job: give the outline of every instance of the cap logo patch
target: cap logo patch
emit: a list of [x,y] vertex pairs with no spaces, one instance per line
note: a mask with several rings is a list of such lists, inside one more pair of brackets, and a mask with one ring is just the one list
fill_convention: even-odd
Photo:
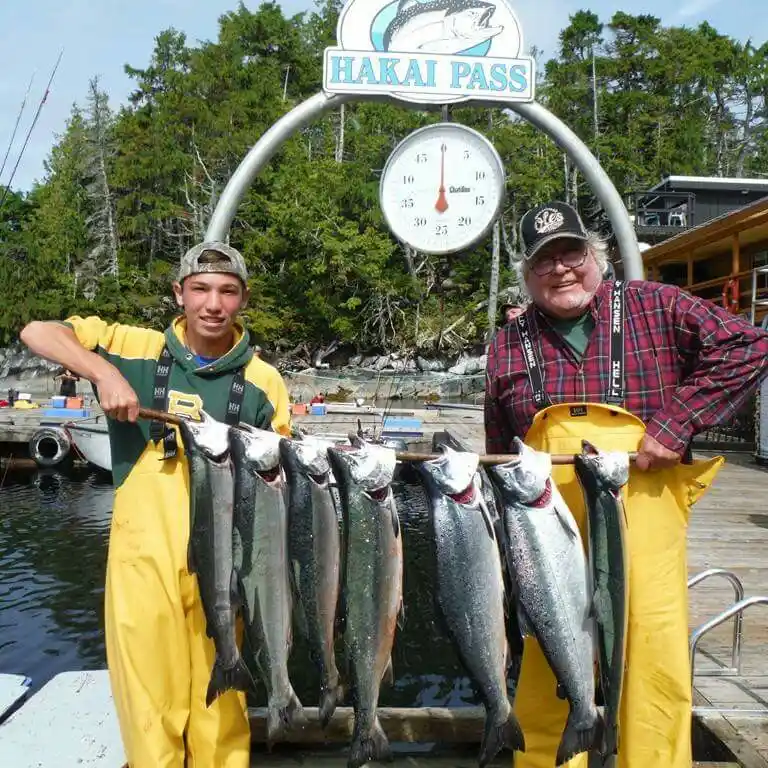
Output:
[[539,234],[546,234],[557,230],[564,224],[564,215],[559,211],[552,208],[545,208],[536,215],[533,223],[535,231]]

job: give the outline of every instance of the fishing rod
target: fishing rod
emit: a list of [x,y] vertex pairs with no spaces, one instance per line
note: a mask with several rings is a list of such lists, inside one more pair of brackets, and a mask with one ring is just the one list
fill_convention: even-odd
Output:
[[31,77],[25,94],[20,107],[10,141],[1,166],[0,167],[0,179],[2,177],[9,155],[14,142],[21,118],[26,107],[27,101],[35,75],[34,71]]
[[12,181],[15,175],[27,146],[32,133],[40,116],[43,106],[49,94],[50,88],[64,52],[62,48],[50,77],[43,96],[40,101],[34,118],[28,132],[8,182],[5,187],[3,195],[0,201],[0,212],[10,191]]
[[[163,411],[140,407],[139,412],[139,418],[161,421],[178,426],[187,417],[183,417]],[[442,454],[423,453],[404,451],[397,451],[396,456],[398,461],[406,463],[415,463],[435,460],[441,458]],[[505,464],[519,458],[519,454],[488,454],[479,456],[479,463],[486,466],[491,465]],[[575,461],[575,454],[551,454],[550,458],[553,465],[573,465]],[[629,452],[629,458],[632,463],[636,458],[637,452]],[[246,425],[237,428],[247,429]]]

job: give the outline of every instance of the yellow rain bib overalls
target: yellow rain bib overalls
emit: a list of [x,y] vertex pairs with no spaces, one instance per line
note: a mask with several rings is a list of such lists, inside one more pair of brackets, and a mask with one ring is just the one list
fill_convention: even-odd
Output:
[[[687,546],[686,531],[691,506],[711,484],[724,459],[720,457],[645,473],[632,467],[623,494],[627,518],[629,555],[629,614],[625,672],[619,728],[618,768],[692,768],[691,719],[692,698],[688,643]],[[624,382],[623,338],[624,318],[624,283],[616,280],[611,307],[611,339],[607,404],[589,403],[550,404],[544,389],[540,366],[524,315],[516,320],[522,346],[531,351],[525,362],[538,410],[523,441],[532,448],[554,454],[580,454],[584,438],[602,451],[637,451],[646,430],[643,421],[615,403],[623,402]],[[568,701],[557,698],[557,681],[534,637],[526,637],[521,673],[514,706],[525,736],[526,753],[516,753],[515,768],[553,768],[569,709]],[[553,478],[578,523],[586,551],[588,540],[583,492],[573,465],[553,466]],[[585,752],[565,763],[570,768],[587,768],[588,756]]]
[[[206,693],[215,657],[215,646],[208,633],[196,575],[189,570],[190,502],[188,461],[178,431],[142,420],[135,424],[109,420],[112,467],[115,489],[105,588],[106,652],[113,697],[129,768],[248,768],[250,760],[250,731],[244,692],[229,690],[206,707]],[[236,324],[233,348],[213,364],[201,366],[186,347],[184,319],[178,318],[166,332],[105,322],[97,317],[69,317],[66,322],[86,349],[95,350],[116,366],[136,392],[142,405],[198,418],[200,407],[220,421],[243,422],[290,435],[289,394],[279,373],[251,352],[248,333]]]
[[[625,676],[620,724],[618,767],[623,768],[690,768],[692,764],[691,745],[691,693],[688,645],[688,616],[686,532],[690,508],[712,482],[724,459],[717,458],[650,472],[632,469],[624,494],[628,528],[630,574],[629,621]],[[602,450],[637,451],[646,429],[642,421],[620,407],[598,404],[557,404],[539,412],[525,438],[526,445],[555,454],[580,453],[583,437]],[[557,683],[535,638],[526,636],[521,674],[514,707],[525,735],[526,753],[516,753],[515,768],[552,768],[568,714],[568,703],[556,696]],[[582,490],[572,465],[553,466],[553,478],[574,515],[587,547],[586,516]],[[587,768],[587,754],[581,754],[565,764],[571,768]]]

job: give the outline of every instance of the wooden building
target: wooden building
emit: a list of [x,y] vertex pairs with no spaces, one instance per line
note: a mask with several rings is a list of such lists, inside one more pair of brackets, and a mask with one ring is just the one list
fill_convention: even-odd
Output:
[[768,179],[679,176],[670,176],[648,190],[636,192],[627,200],[638,239],[653,246],[682,232],[709,222],[768,196]]
[[[768,180],[765,195],[756,201],[721,214],[696,226],[687,228],[644,249],[642,255],[647,279],[678,285],[695,295],[706,298],[724,306],[734,313],[747,315],[754,322],[760,322],[768,313]],[[645,240],[638,229],[638,240]],[[697,192],[696,203],[698,209],[699,197]]]

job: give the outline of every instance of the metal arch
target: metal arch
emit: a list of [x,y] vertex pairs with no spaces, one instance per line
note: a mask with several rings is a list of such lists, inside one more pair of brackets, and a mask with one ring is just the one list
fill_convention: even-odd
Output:
[[321,91],[303,102],[284,115],[263,134],[241,162],[233,174],[222,192],[208,226],[205,237],[207,241],[215,240],[227,241],[229,232],[239,206],[256,177],[278,149],[295,133],[326,112],[351,100],[351,96],[341,95],[328,95]]
[[[735,675],[739,674],[741,670],[741,655],[743,616],[741,612],[734,614],[734,623],[731,660],[731,668],[722,665],[722,669],[710,670],[698,673],[700,676]],[[720,568],[711,568],[695,575],[688,580],[687,585],[689,589],[712,577],[718,576],[727,580],[733,588],[736,604],[744,599],[743,583],[734,572]]]
[[[642,261],[636,237],[626,207],[612,182],[588,148],[561,120],[539,103],[511,103],[507,106],[547,134],[566,151],[587,180],[606,211],[618,242],[626,280],[644,279]],[[350,101],[365,101],[382,100],[381,96],[366,97],[336,94],[329,95],[321,91],[286,114],[264,133],[241,162],[227,184],[217,204],[206,232],[206,240],[226,240],[237,210],[253,180],[283,143],[297,131],[327,111]],[[494,108],[504,106],[498,102],[473,102],[472,105]],[[403,107],[417,108],[417,105],[407,105],[401,101],[390,97],[385,100]]]

